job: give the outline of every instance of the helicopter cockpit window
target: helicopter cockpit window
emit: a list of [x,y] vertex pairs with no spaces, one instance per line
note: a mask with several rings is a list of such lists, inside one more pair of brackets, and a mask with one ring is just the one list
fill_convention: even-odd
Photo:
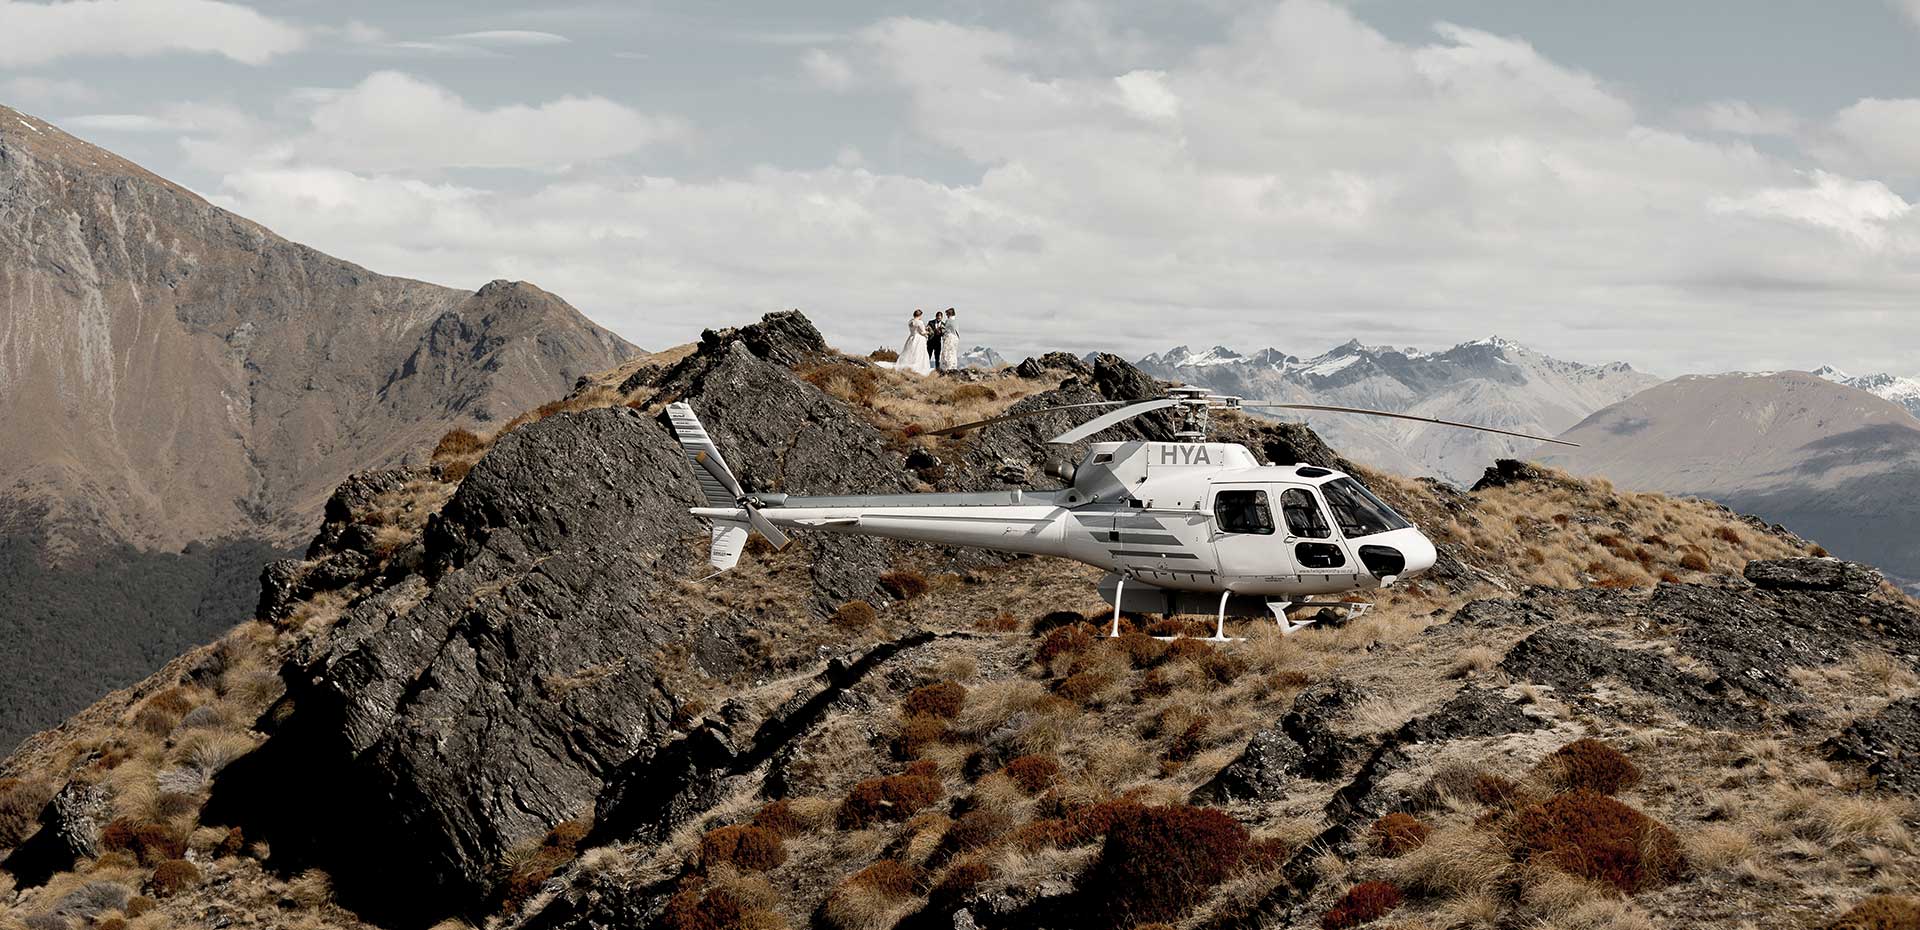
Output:
[[1318,539],[1331,537],[1331,530],[1323,513],[1310,492],[1303,488],[1289,488],[1282,493],[1282,507],[1289,533],[1295,536]]
[[1216,495],[1215,514],[1220,532],[1270,535],[1275,531],[1266,493],[1260,490],[1223,490]]
[[1347,538],[1356,538],[1408,527],[1412,525],[1350,477],[1341,477],[1321,486],[1335,518]]

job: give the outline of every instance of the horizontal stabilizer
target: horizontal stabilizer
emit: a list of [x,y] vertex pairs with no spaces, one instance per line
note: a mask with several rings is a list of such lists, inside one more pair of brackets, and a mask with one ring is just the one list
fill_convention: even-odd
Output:
[[743,524],[724,521],[716,521],[711,528],[711,542],[709,560],[710,566],[717,571],[728,571],[736,566],[749,534],[748,528]]

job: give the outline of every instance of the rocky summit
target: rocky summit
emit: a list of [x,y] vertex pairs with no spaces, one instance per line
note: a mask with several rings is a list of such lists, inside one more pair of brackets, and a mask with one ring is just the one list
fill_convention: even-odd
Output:
[[663,417],[667,402],[692,404],[743,481],[758,490],[819,493],[1034,486],[1066,411],[930,438],[925,430],[1010,410],[1153,396],[1161,385],[1120,358],[1046,355],[977,379],[910,379],[830,348],[804,317],[787,312],[582,380],[571,393],[486,433],[450,433],[429,466],[359,473],[337,488],[306,554],[266,566],[255,620],[25,743],[0,769],[1,920],[37,925],[594,928],[1589,927],[1853,927],[1915,905],[1915,732],[1920,608],[1862,566],[1811,555],[1812,543],[1704,501],[1626,493],[1522,462],[1500,463],[1471,492],[1346,463],[1307,428],[1223,415],[1218,431],[1263,459],[1348,468],[1433,536],[1443,556],[1433,572],[1385,591],[1367,613],[1283,637],[1270,623],[1246,623],[1236,644],[1155,638],[1191,630],[1182,619],[1129,615],[1110,639],[1091,570],[1068,563],[833,536],[803,536],[782,552],[755,544],[735,571],[709,578],[692,474]]

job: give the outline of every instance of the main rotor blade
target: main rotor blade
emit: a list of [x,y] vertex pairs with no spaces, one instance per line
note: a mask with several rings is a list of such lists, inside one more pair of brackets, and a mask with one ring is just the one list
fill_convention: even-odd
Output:
[[1495,433],[1523,439],[1579,447],[1578,443],[1466,423],[1408,414],[1340,406],[1293,403],[1243,403],[1239,406],[1247,408],[1289,409],[1357,414],[1402,419]]
[[1124,401],[1106,401],[1063,405],[1040,408],[1013,413],[936,430],[923,432],[922,435],[935,436],[946,435],[987,425],[1064,410],[1089,407],[1116,406],[1127,403]]
[[1049,440],[1049,444],[1070,444],[1078,442],[1109,427],[1146,413],[1182,404],[1184,400],[1176,398],[1161,398],[1131,405],[1104,415]]

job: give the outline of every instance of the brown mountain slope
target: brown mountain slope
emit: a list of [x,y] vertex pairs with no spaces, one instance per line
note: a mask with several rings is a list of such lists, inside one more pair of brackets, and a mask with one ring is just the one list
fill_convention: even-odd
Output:
[[635,350],[557,298],[526,283],[496,281],[473,293],[372,272],[285,239],[125,160],[32,117],[0,106],[0,711],[0,747],[71,712],[105,688],[132,682],[178,651],[244,618],[260,562],[309,538],[328,492],[348,473],[420,455],[449,427],[501,419],[565,392],[581,373],[614,367]]
[[32,117],[0,107],[0,390],[9,400],[0,411],[0,477],[11,500],[46,502],[56,524],[100,529],[116,540],[167,545],[240,533],[288,542],[304,537],[327,492],[344,474],[415,450],[454,423],[512,414],[565,391],[578,374],[616,365],[633,347],[531,285],[496,282],[474,293],[374,273],[284,239],[120,158]]
[[1913,492],[1920,484],[1920,424],[1903,407],[1867,392],[1803,372],[1680,377],[1600,410],[1562,435],[1582,447],[1554,450],[1543,460],[1578,474],[1602,476],[1630,488],[1707,497],[1785,525],[1846,557],[1875,564],[1910,584],[1920,579],[1920,504]]

